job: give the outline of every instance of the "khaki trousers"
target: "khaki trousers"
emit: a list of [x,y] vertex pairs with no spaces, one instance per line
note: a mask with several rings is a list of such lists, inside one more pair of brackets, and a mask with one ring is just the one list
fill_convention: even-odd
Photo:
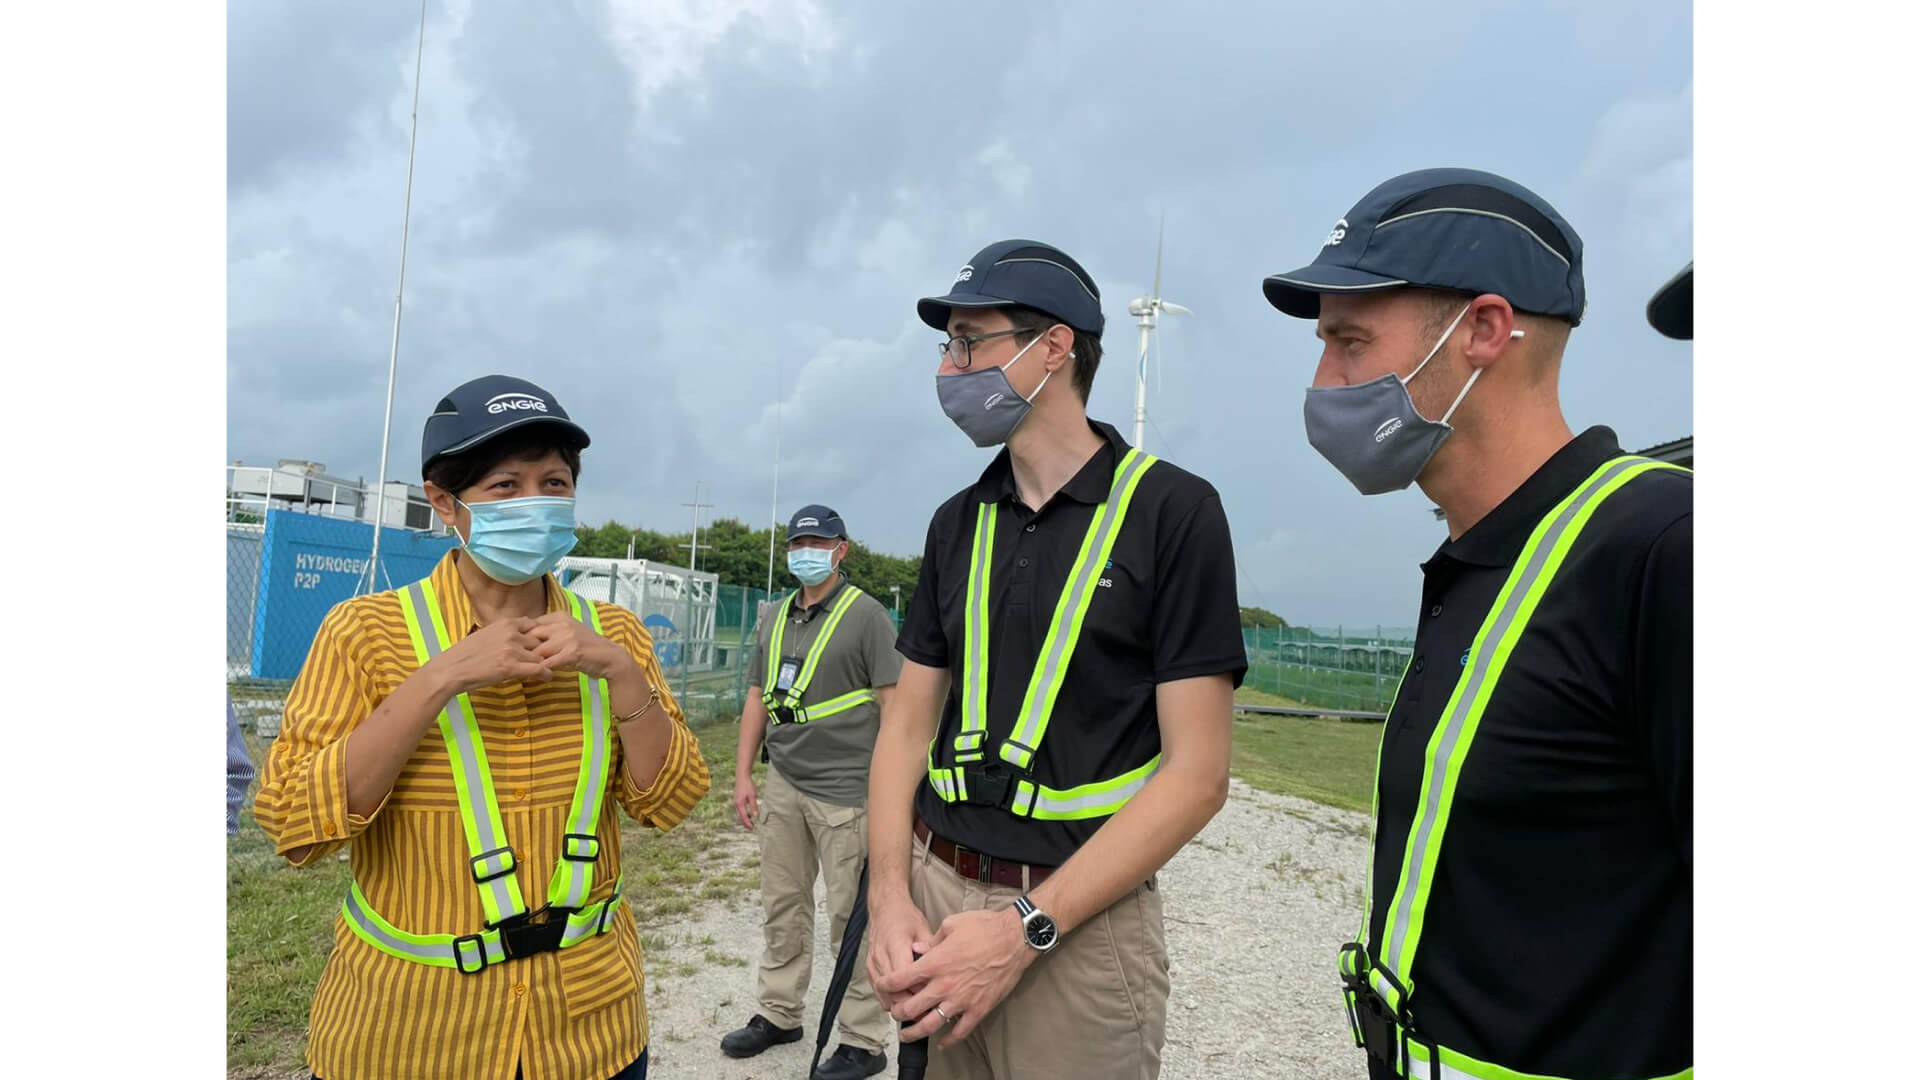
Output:
[[[1154,1080],[1158,1077],[1170,981],[1160,895],[1151,881],[1134,890],[1072,932],[1031,965],[1007,997],[959,1046],[943,1051],[930,1038],[928,1080]],[[965,879],[931,853],[916,835],[910,875],[910,895],[935,931],[947,916],[963,911],[1010,908],[1023,890]]]
[[[856,894],[866,847],[865,808],[840,806],[810,798],[793,787],[775,768],[769,768],[760,801],[761,815],[756,827],[761,843],[761,873],[765,945],[758,976],[759,1010],[773,1023],[786,1029],[801,1026],[813,963],[815,874],[824,873],[830,922],[829,945],[837,958],[842,934]],[[866,943],[862,940],[857,967],[837,1017],[841,1041],[871,1051],[883,1051],[893,1028],[889,1016],[879,1007],[866,972]]]

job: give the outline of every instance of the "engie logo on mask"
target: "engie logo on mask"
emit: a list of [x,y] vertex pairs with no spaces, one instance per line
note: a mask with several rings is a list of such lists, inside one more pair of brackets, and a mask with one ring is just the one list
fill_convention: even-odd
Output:
[[1395,433],[1404,425],[1401,418],[1396,417],[1383,423],[1376,429],[1373,438],[1376,443],[1380,443]]
[[548,407],[545,401],[530,394],[516,392],[497,396],[486,403],[486,410],[491,414],[498,414],[510,411],[531,411],[548,412]]
[[1006,395],[1000,392],[996,392],[988,397],[983,404],[983,409],[990,410],[1006,399]]

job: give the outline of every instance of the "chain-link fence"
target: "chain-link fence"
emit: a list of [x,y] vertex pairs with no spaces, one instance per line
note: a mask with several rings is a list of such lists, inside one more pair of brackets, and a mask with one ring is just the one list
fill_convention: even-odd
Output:
[[1242,630],[1250,667],[1243,685],[1304,704],[1326,708],[1384,713],[1389,707],[1413,648],[1414,631],[1410,628],[1384,627],[1338,627],[1249,628]]
[[[243,727],[265,738],[277,735],[285,699],[307,655],[322,620],[335,605],[362,590],[372,527],[278,509],[267,512],[263,522],[229,521],[227,541],[227,684]],[[586,598],[610,602],[634,612],[648,631],[670,691],[693,723],[738,715],[748,682],[748,664],[768,595],[762,590],[720,584],[714,576],[643,560],[567,559],[555,573],[565,585]],[[383,589],[425,577],[454,539],[389,529],[383,533],[381,560]],[[315,529],[357,528],[359,535],[315,537]]]

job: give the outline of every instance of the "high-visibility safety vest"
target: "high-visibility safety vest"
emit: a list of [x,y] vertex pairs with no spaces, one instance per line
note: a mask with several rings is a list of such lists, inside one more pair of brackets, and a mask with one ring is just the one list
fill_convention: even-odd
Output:
[[[1519,639],[1584,527],[1606,499],[1637,477],[1658,469],[1692,470],[1642,457],[1624,454],[1603,464],[1538,522],[1475,637],[1457,683],[1428,742],[1425,757],[1427,767],[1383,933],[1384,941],[1364,947],[1371,923],[1373,857],[1369,855],[1364,909],[1358,941],[1341,949],[1339,967],[1356,1045],[1364,1045],[1366,1031],[1391,1033],[1396,1070],[1416,1080],[1565,1080],[1489,1064],[1421,1037],[1407,1004],[1416,989],[1415,964],[1442,844],[1462,770],[1480,722]],[[1692,1067],[1656,1080],[1691,1080]],[[1377,823],[1379,782],[1377,763],[1373,805]]]
[[[366,943],[400,959],[476,974],[491,964],[556,948],[568,948],[611,930],[613,911],[623,901],[619,881],[606,901],[587,906],[600,845],[596,832],[612,757],[607,683],[580,673],[579,680],[584,751],[564,835],[561,856],[549,881],[545,922],[534,923],[516,881],[517,862],[502,823],[483,741],[468,694],[459,694],[440,712],[437,725],[450,757],[473,879],[479,891],[487,925],[476,934],[414,933],[398,929],[374,911],[355,881],[342,909],[347,926]],[[432,581],[421,579],[399,592],[406,625],[418,660],[422,666],[451,646]],[[594,605],[563,589],[570,613],[598,633],[602,631]]]
[[863,593],[855,586],[847,583],[841,590],[825,617],[826,621],[809,649],[789,687],[783,693],[778,690],[780,667],[784,661],[783,644],[788,615],[798,606],[799,592],[790,593],[778,607],[767,654],[767,668],[763,685],[763,700],[771,724],[792,723],[803,724],[841,713],[877,699],[872,689],[864,687],[806,707],[801,707],[801,700],[814,677],[835,631],[846,613]]
[[1122,775],[1066,789],[1049,788],[1032,780],[1031,767],[1042,744],[1085,620],[1139,482],[1158,459],[1133,447],[1116,466],[1108,496],[1096,509],[1057,603],[1012,731],[999,745],[997,755],[1006,770],[978,765],[986,759],[988,680],[990,662],[988,601],[997,503],[984,503],[978,508],[968,582],[960,689],[961,730],[953,738],[949,754],[941,754],[938,737],[929,748],[929,782],[943,801],[998,805],[1018,816],[1049,820],[1074,820],[1111,816],[1143,788],[1160,764],[1160,754]]

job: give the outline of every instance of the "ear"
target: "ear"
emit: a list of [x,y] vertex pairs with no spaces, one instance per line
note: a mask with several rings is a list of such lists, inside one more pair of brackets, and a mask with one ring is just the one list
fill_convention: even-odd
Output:
[[1045,349],[1044,366],[1047,371],[1052,372],[1059,371],[1073,360],[1076,332],[1062,323],[1054,323],[1042,336],[1044,343],[1040,348]]
[[465,537],[468,533],[467,513],[458,503],[454,495],[432,483],[423,481],[422,487],[429,501],[440,520],[459,535]]
[[1462,320],[1458,335],[1464,343],[1464,351],[1469,364],[1476,368],[1487,368],[1499,361],[1509,350],[1517,345],[1524,333],[1517,337],[1513,307],[1505,298],[1494,294],[1485,294],[1474,298]]

